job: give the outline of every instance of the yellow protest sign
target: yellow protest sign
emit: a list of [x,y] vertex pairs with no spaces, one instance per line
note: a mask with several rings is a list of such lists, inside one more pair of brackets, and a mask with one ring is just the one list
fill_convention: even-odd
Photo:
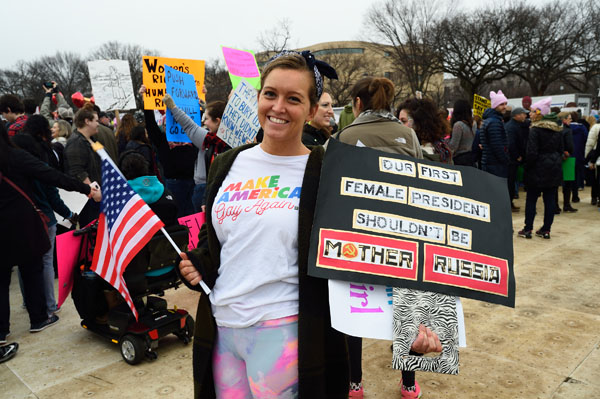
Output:
[[182,72],[193,75],[197,89],[198,96],[204,100],[205,98],[203,91],[205,71],[205,60],[199,60],[183,59],[149,56],[142,56],[143,78],[143,83],[146,87],[146,93],[144,96],[144,109],[152,109],[164,110],[166,106],[162,103],[162,99],[166,92],[166,88],[164,76],[164,65],[167,65]]
[[491,107],[491,101],[484,97],[474,94],[473,107],[473,114],[482,118],[484,110]]

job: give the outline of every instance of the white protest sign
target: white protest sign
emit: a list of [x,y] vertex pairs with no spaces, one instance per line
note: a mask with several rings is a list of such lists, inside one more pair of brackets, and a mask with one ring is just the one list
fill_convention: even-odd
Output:
[[[83,194],[76,192],[72,192],[61,189],[59,189],[59,193],[60,197],[68,208],[74,213],[80,213],[83,208],[88,201],[88,197]],[[58,215],[55,211],[55,216],[57,223],[66,227],[66,228],[70,228],[71,224],[68,220],[64,220],[62,216]]]
[[[345,334],[358,337],[387,340],[393,340],[393,288],[385,286],[351,282],[329,279],[329,301],[332,327]],[[463,312],[460,299],[456,296],[456,309],[458,322],[459,346],[466,347],[466,337]]]
[[216,135],[233,148],[245,144],[253,142],[260,127],[257,110],[257,91],[246,80],[242,80],[232,95],[224,111],[218,131]]
[[96,61],[89,61],[88,65],[95,102],[103,111],[118,110],[127,110],[136,109],[136,105],[128,61],[122,60],[98,60]]

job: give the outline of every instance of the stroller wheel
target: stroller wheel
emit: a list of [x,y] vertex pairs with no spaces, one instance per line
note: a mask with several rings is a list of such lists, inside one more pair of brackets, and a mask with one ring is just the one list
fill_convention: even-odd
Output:
[[194,324],[194,319],[190,316],[188,315],[185,322],[184,328],[180,330],[180,331],[177,335],[183,342],[183,343],[187,345],[192,339],[193,338]]
[[144,356],[145,350],[145,344],[142,339],[136,336],[130,334],[126,334],[121,340],[120,345],[121,353],[123,358],[128,364],[133,365],[140,363]]

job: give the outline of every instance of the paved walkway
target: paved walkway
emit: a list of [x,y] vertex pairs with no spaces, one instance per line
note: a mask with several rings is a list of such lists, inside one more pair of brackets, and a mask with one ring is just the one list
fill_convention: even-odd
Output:
[[[600,396],[600,211],[589,204],[589,187],[581,195],[582,202],[575,205],[580,212],[558,215],[555,220],[550,241],[535,237],[530,240],[515,237],[514,242],[517,297],[515,309],[463,299],[468,346],[460,352],[460,375],[452,376],[417,372],[417,378],[424,392],[423,399],[438,398],[497,398],[592,399]],[[26,311],[19,306],[21,301],[15,275],[11,288],[12,316],[12,338],[21,344],[16,358],[0,365],[0,398],[185,398],[192,396],[191,345],[185,346],[174,336],[161,340],[156,361],[130,366],[122,360],[117,346],[81,328],[77,314],[70,298],[64,305],[58,325],[36,334],[29,334]],[[363,355],[365,398],[399,398],[399,372],[391,369],[390,341],[365,340]],[[184,288],[167,293],[170,305],[176,305],[194,314],[198,295]],[[523,211],[512,215],[515,232],[522,228],[524,216],[524,195],[516,202]],[[535,227],[541,226],[542,206],[540,198]]]

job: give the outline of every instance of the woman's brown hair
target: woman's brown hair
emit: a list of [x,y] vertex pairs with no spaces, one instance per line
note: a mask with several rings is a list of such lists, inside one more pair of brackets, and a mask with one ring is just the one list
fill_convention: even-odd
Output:
[[311,107],[318,104],[319,99],[317,95],[316,85],[314,75],[314,71],[309,68],[305,59],[300,54],[287,54],[275,59],[266,65],[261,74],[261,92],[268,75],[274,70],[279,68],[286,69],[304,71],[310,75],[309,99]]
[[357,97],[359,98],[362,105],[361,110],[383,110],[390,111],[394,97],[394,85],[391,80],[381,77],[365,77],[358,81],[351,90],[352,102],[355,103]]
[[134,117],[130,114],[125,114],[121,119],[116,130],[115,135],[118,139],[119,135],[123,134],[126,140],[129,141],[129,134],[134,127],[138,125],[138,124]]
[[398,116],[401,110],[405,110],[413,120],[413,128],[421,144],[433,143],[445,137],[448,133],[449,126],[446,121],[440,116],[439,111],[433,101],[426,98],[422,99],[410,98],[400,104],[397,109],[396,116]]

